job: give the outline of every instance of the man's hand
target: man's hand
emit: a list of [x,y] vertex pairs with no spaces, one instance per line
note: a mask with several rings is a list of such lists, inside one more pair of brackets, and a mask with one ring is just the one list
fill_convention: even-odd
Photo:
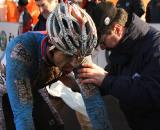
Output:
[[102,68],[98,66],[95,64],[82,64],[82,68],[78,70],[80,71],[78,71],[79,73],[80,83],[84,84],[88,83],[92,83],[96,85],[96,86],[100,86],[102,83],[102,82],[106,75],[108,75],[108,72],[107,72]]

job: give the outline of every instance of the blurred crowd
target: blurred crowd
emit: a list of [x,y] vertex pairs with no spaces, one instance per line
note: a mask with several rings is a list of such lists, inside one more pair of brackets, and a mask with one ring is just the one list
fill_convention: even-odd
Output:
[[[32,30],[36,31],[39,30],[45,30],[45,24],[46,18],[44,15],[44,13],[48,11],[49,13],[52,9],[52,5],[47,5],[46,7],[42,7],[42,6],[38,4],[41,2],[34,0],[1,0],[0,3],[0,21],[3,22],[23,22],[23,31],[21,32],[26,32]],[[159,23],[160,21],[160,13],[158,13],[160,10],[160,0],[149,0],[151,1],[145,0],[110,0],[118,7],[123,8],[129,13],[135,12],[133,13],[137,14],[137,16],[141,17],[143,16],[144,17],[146,22],[151,23]],[[83,8],[92,16],[93,11],[97,3],[99,3],[101,0],[75,0],[73,1],[75,2],[81,6]],[[41,22],[40,23],[36,23],[38,22],[38,18]],[[38,24],[37,26],[35,25]]]
[[0,21],[3,22],[21,22],[23,17],[23,23],[25,28],[24,28],[23,32],[25,32],[31,30],[31,27],[35,25],[37,23],[39,14],[40,12],[39,13],[39,8],[37,6],[35,2],[35,0],[21,0],[17,1],[11,0],[1,0],[0,3]]

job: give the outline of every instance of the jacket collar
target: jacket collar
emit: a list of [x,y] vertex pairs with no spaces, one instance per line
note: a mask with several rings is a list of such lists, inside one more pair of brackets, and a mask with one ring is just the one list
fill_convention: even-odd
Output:
[[135,53],[134,51],[134,47],[137,47],[138,44],[140,44],[142,43],[138,40],[142,40],[145,36],[149,30],[149,25],[143,21],[137,16],[134,13],[131,17],[130,21],[126,26],[126,30],[125,34],[123,38],[120,42],[117,47],[116,47],[111,50],[111,54],[109,58],[109,59],[112,63],[113,64],[124,64],[128,62],[134,54]]
[[137,44],[141,44],[137,41],[144,39],[143,38],[147,33],[149,30],[149,25],[145,22],[140,19],[137,15],[133,14],[129,19],[130,19],[130,21],[126,27],[126,31],[124,36],[117,47],[116,47],[111,51],[117,51],[123,53],[131,53],[132,48]]

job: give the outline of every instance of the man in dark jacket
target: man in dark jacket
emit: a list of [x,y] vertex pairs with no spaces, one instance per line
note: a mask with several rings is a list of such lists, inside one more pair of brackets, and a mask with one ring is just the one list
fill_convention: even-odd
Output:
[[119,8],[122,8],[126,10],[128,14],[130,14],[134,13],[138,16],[141,17],[145,12],[145,8],[143,0],[118,0],[117,5],[115,5]]
[[134,130],[159,130],[160,128],[159,122],[160,118],[160,32],[155,29],[151,27],[134,14],[129,18],[127,14],[123,9],[116,8],[112,3],[108,2],[103,2],[97,5],[97,16],[99,16],[99,20],[94,20],[98,29],[98,33],[101,34],[99,39],[101,48],[106,49],[111,51],[109,58],[109,64],[107,65],[105,70],[94,64],[84,64],[83,66],[84,68],[79,70],[79,77],[82,78],[81,83],[83,84],[88,83],[92,83],[98,86],[103,96],[104,95],[111,95],[117,98],[119,101],[120,106],[125,115],[129,125]]

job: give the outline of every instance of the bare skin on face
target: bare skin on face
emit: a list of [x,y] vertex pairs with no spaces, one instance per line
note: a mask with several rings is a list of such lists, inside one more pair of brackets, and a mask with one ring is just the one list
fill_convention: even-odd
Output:
[[123,26],[118,24],[114,24],[112,30],[110,34],[105,33],[100,36],[100,45],[101,49],[111,49],[115,47],[119,44],[120,41],[123,37],[125,33],[125,28]]
[[43,17],[47,19],[48,15],[52,12],[52,9],[53,11],[58,3],[58,0],[36,0],[36,4],[39,8],[41,15],[43,15]]
[[50,60],[51,61],[62,71],[64,72],[62,73],[71,73],[69,72],[73,71],[73,69],[79,65],[78,61],[76,56],[73,56],[65,54],[61,51],[57,49],[55,49],[51,52],[50,53],[49,48],[47,48],[47,55]]

